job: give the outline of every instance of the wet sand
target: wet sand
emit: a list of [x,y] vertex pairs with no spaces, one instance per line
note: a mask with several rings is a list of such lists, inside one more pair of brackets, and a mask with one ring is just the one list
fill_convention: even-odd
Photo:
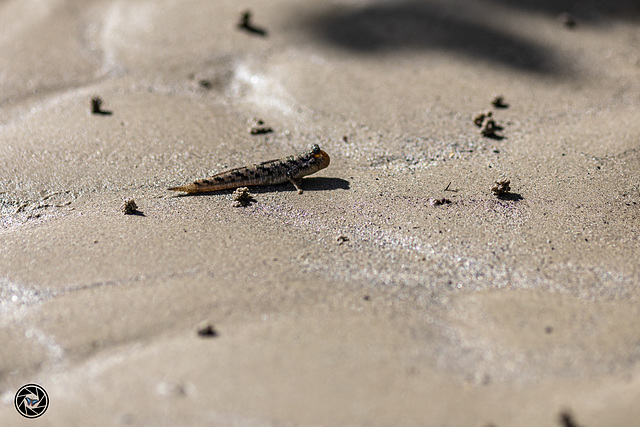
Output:
[[[241,5],[231,1],[15,1],[1,3],[0,159],[0,419],[3,425],[303,425],[556,426],[630,426],[640,418],[640,290],[640,51],[639,9],[627,0],[570,7],[560,2],[500,1],[253,1]],[[251,189],[255,203],[234,208],[231,191],[184,197],[166,190],[229,168],[294,154],[317,143],[331,155],[331,166],[305,179],[301,196],[291,184]],[[17,388],[34,382],[48,390],[51,407],[36,421],[21,418],[12,404]],[[487,110],[500,128],[492,138],[481,135],[472,117]],[[274,132],[252,136],[248,126],[258,117]],[[498,198],[490,188],[502,178],[510,181],[510,192]],[[236,27],[243,10],[251,10],[252,31]],[[122,204],[135,199],[140,215],[123,215]],[[90,99],[100,95],[104,114],[91,114]],[[490,105],[495,94],[503,94],[507,109]],[[203,325],[211,325],[215,335],[198,335]],[[577,25],[567,27],[563,12],[570,12]],[[434,207],[433,198],[451,201]]]

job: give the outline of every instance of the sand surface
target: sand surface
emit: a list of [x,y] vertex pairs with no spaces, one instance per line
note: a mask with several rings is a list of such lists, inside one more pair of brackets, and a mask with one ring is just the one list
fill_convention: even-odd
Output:
[[[0,7],[0,425],[465,426],[632,426],[640,420],[640,8],[631,0],[581,2],[518,0],[389,1],[197,0],[117,1],[5,0]],[[230,191],[184,198],[165,190],[226,169],[306,151],[315,142],[331,155],[331,166],[304,180],[304,195],[287,185],[251,189],[256,202],[235,208]],[[48,411],[36,421],[22,418],[12,405],[16,389],[27,383],[41,384],[51,397]],[[471,117],[487,110],[502,128],[494,138],[481,136]],[[500,199],[489,190],[498,179],[510,179],[511,192]],[[240,11],[251,9],[254,32],[236,28]],[[262,119],[274,132],[255,136],[247,129],[254,118]],[[124,216],[120,207],[133,198],[142,214]],[[91,114],[89,100],[100,95],[106,114]],[[503,94],[508,109],[490,105],[494,94]],[[198,336],[202,324],[214,326],[215,337]],[[571,12],[576,26],[563,24],[562,12]],[[452,203],[432,207],[430,200],[445,197]]]

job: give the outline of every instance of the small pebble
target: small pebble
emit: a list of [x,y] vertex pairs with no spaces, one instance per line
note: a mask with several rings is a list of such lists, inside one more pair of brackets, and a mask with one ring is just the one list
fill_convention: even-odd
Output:
[[576,26],[576,22],[575,17],[571,14],[567,12],[564,12],[559,15],[558,19],[561,24],[566,28],[573,28]]
[[138,210],[138,209],[137,205],[133,199],[130,199],[123,204],[122,209],[123,213],[127,215],[134,215],[142,213]]
[[95,115],[99,115],[108,116],[112,114],[112,113],[113,112],[102,109],[103,100],[98,96],[93,96],[91,99],[90,103],[90,107],[91,113]]
[[579,424],[574,420],[573,416],[570,412],[566,411],[564,411],[560,413],[559,418],[560,423],[562,427],[579,427]]
[[504,102],[504,97],[501,95],[495,95],[492,100],[491,103],[495,108],[507,108],[508,106],[509,105]]
[[91,100],[91,110],[92,114],[99,114],[101,113],[102,99],[98,96],[93,96]]
[[234,201],[233,206],[236,207],[241,207],[248,206],[251,202],[255,202],[255,200],[249,191],[248,187],[239,187],[232,193],[232,197]]
[[204,323],[199,324],[197,328],[197,332],[198,336],[205,337],[216,337],[219,335],[217,331],[211,323],[207,322],[202,322]]
[[438,206],[451,203],[451,200],[450,200],[446,198],[433,198],[429,199],[430,206]]
[[336,240],[338,243],[340,245],[344,243],[349,241],[349,237],[345,235],[341,235],[337,237]]
[[250,33],[261,36],[266,36],[267,34],[266,30],[262,28],[255,26],[252,22],[252,13],[250,10],[246,10],[241,13],[240,18],[236,25],[238,29],[244,30]]
[[243,11],[240,15],[240,18],[237,24],[237,27],[240,28],[246,29],[251,27],[251,20],[252,12],[249,10],[245,10],[247,11]]
[[491,187],[491,191],[497,196],[502,196],[510,192],[510,180],[503,179],[505,180],[495,181],[494,185]]
[[494,137],[496,136],[496,132],[498,129],[498,127],[496,123],[493,119],[489,117],[485,117],[484,121],[482,122],[480,132],[483,136],[488,137]]
[[479,113],[473,117],[473,121],[476,126],[481,127],[486,118],[490,118],[492,116],[492,112],[490,111],[485,111],[487,112],[483,112]]
[[254,119],[252,123],[249,128],[249,132],[253,135],[265,134],[273,132],[273,129],[265,124],[263,120],[258,119]]

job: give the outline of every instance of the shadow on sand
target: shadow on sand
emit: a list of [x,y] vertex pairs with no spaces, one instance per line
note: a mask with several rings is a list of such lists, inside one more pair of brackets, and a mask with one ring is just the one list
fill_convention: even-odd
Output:
[[[302,179],[302,188],[304,192],[325,191],[340,189],[347,190],[351,187],[349,181],[340,178],[320,177],[310,177]],[[250,192],[256,194],[274,192],[284,192],[297,191],[291,183],[285,183],[279,185],[257,186],[250,187]],[[223,190],[188,194],[178,194],[174,197],[194,197],[218,194],[229,194],[233,193],[234,189]]]
[[558,19],[564,13],[575,17],[576,27],[582,23],[597,24],[606,17],[622,19],[632,19],[640,17],[640,4],[635,0],[595,0],[588,2],[577,2],[573,0],[489,0],[446,2],[410,0],[372,2],[360,7],[350,7],[334,8],[321,14],[308,17],[303,24],[322,40],[342,48],[366,54],[375,54],[393,50],[405,49],[421,50],[425,49],[449,51],[480,60],[498,63],[524,71],[557,75],[571,74],[570,65],[560,57],[560,53],[529,38],[522,37],[511,27],[487,18],[494,10],[509,10],[513,13],[543,15]]

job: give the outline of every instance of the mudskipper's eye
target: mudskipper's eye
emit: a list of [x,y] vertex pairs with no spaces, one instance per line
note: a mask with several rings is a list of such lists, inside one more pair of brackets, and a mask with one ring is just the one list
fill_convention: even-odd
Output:
[[313,154],[319,154],[320,152],[320,148],[318,144],[314,144],[311,150]]

